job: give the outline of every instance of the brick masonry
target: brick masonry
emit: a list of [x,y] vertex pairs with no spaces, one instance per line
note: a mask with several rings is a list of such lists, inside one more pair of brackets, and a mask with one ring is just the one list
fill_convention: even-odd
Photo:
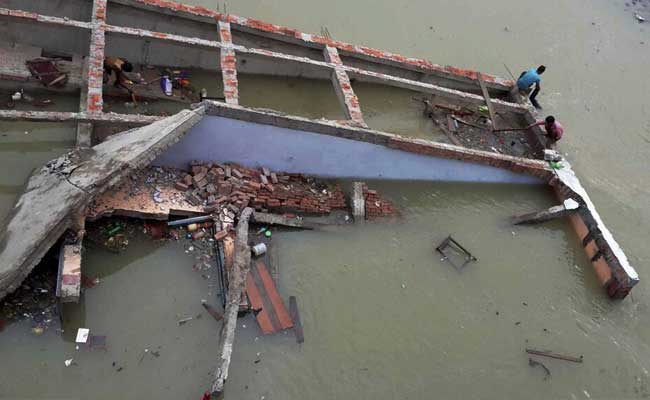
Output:
[[102,89],[103,83],[103,68],[105,45],[105,28],[107,0],[94,0],[91,21],[92,27],[91,31],[90,50],[87,58],[88,66],[87,73],[88,77],[87,84],[87,103],[84,111],[86,111],[91,114],[103,112],[103,93]]
[[[224,47],[221,51],[221,66],[224,89],[224,96],[227,104],[238,104],[239,102],[238,82],[236,64],[236,55],[235,50],[231,47]],[[218,21],[221,42],[227,46],[232,46],[232,36],[229,22]]]
[[360,107],[358,98],[354,92],[348,75],[344,68],[337,49],[330,46],[326,46],[324,52],[326,61],[336,66],[332,73],[332,81],[337,95],[343,107],[345,115],[355,124],[362,127],[367,127]]
[[380,197],[376,190],[370,190],[366,184],[362,186],[364,201],[365,199],[365,215],[366,219],[375,219],[381,217],[391,216],[396,214],[396,210],[393,204],[389,201]]
[[[278,183],[272,183],[262,169],[253,169],[233,164],[203,164],[197,163],[191,166],[190,173],[175,183],[177,188],[188,187],[185,191],[187,199],[197,205],[203,205],[207,208],[229,208],[235,215],[248,206],[261,212],[290,213],[298,213],[319,215],[328,214],[333,210],[347,208],[344,193],[339,185],[326,185],[315,181],[300,174],[287,174],[279,172],[272,172]],[[232,172],[227,175],[226,170]]]

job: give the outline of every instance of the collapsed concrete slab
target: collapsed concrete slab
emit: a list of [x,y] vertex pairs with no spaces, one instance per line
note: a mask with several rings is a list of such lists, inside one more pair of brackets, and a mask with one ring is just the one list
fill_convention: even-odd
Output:
[[65,231],[78,225],[79,217],[93,198],[118,183],[135,169],[148,165],[152,159],[177,141],[202,117],[203,107],[193,110],[185,110],[175,115],[147,126],[118,134],[101,144],[91,148],[78,148],[35,171],[30,177],[23,193],[18,199],[9,215],[0,235],[0,299],[17,288],[27,275]]

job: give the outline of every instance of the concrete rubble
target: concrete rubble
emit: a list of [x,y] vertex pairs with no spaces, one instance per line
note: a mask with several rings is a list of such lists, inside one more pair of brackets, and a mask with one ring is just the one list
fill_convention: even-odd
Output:
[[186,110],[164,120],[114,136],[105,142],[92,148],[78,148],[37,170],[30,176],[23,194],[17,201],[0,233],[0,299],[15,290],[44,255],[67,229],[79,230],[77,221],[87,206],[95,197],[117,184],[133,170],[147,165],[154,157],[174,143],[195,123],[200,119],[203,109]]
[[[452,173],[469,174],[472,182],[494,173],[497,180],[548,184],[563,205],[520,218],[520,222],[539,222],[558,217],[568,217],[595,269],[599,281],[611,298],[624,298],[639,281],[639,276],[602,220],[566,159],[554,155],[553,164],[544,159],[545,140],[541,126],[518,132],[538,119],[535,110],[514,92],[511,80],[334,40],[285,27],[166,0],[93,0],[89,21],[55,17],[29,11],[0,8],[0,31],[10,42],[0,42],[0,58],[9,60],[0,67],[0,80],[34,89],[42,84],[33,81],[24,65],[56,38],[61,46],[70,45],[70,61],[57,62],[67,75],[68,85],[47,91],[81,92],[78,112],[0,110],[0,121],[77,122],[77,148],[33,172],[0,232],[0,295],[9,314],[18,318],[16,294],[33,298],[29,307],[44,307],[43,317],[33,318],[39,333],[53,321],[53,306],[42,294],[56,291],[63,301],[77,301],[85,282],[82,272],[82,240],[100,240],[117,252],[128,244],[128,234],[118,233],[118,223],[85,234],[85,222],[110,217],[134,217],[146,219],[145,230],[155,239],[184,236],[189,242],[206,244],[203,251],[185,250],[196,258],[195,269],[203,274],[212,266],[217,246],[222,246],[227,274],[226,299],[214,377],[208,396],[222,397],[234,344],[238,312],[246,307],[246,283],[251,261],[248,227],[250,223],[308,228],[301,215],[326,215],[350,208],[356,221],[398,215],[395,206],[359,180],[373,177],[353,175],[352,201],[346,201],[343,187],[295,172],[287,173],[253,165],[238,165],[229,157],[204,158],[183,166],[187,170],[151,164],[203,119],[256,124],[258,133],[269,127],[281,128],[297,142],[316,137],[337,138],[380,147],[384,154],[398,154],[409,159],[439,159]],[[222,75],[224,103],[205,101],[169,117],[105,112],[104,96],[114,90],[103,86],[103,60],[111,49],[143,66],[194,67]],[[238,74],[256,74],[330,80],[344,115],[344,120],[311,119],[240,106]],[[368,128],[354,86],[355,81],[407,89],[424,96],[425,113],[453,144],[404,137]],[[108,24],[112,4],[152,13],[152,19],[174,17],[174,23],[184,35]],[[38,284],[44,271],[31,272],[63,236],[58,288]],[[152,55],[138,47],[120,46],[132,40],[180,45],[186,52],[180,58],[172,51]],[[159,221],[207,214],[205,221],[172,230]],[[23,39],[47,44],[22,43],[11,27],[15,24],[34,24],[33,36]],[[100,133],[102,123],[112,129],[140,126],[105,138]],[[194,142],[190,148],[198,154],[215,145],[211,141],[206,147]],[[388,167],[393,179],[404,179],[398,167]],[[53,35],[51,31],[75,29],[73,36]],[[359,151],[349,161],[360,166],[364,151]],[[225,137],[228,133],[214,129],[210,138]],[[439,175],[422,175],[419,179],[442,180]],[[88,38],[79,49],[78,36]]]

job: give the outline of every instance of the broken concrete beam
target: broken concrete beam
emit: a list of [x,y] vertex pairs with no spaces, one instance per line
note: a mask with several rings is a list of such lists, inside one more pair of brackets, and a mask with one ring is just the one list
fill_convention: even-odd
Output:
[[295,217],[289,217],[277,214],[265,213],[256,211],[252,218],[253,222],[260,224],[278,225],[283,226],[295,228],[308,229],[313,229],[313,227],[307,224]]
[[81,283],[81,253],[82,247],[81,242],[73,244],[62,244],[59,259],[59,276],[57,279],[57,296],[63,302],[78,302],[80,297]]
[[566,199],[564,204],[552,207],[546,210],[517,216],[513,217],[513,224],[517,225],[542,223],[551,220],[568,216],[577,211],[579,207],[579,203],[572,199]]
[[28,274],[65,231],[72,226],[79,211],[85,209],[95,197],[121,181],[135,170],[149,164],[159,154],[177,141],[192,126],[202,117],[203,107],[192,110],[185,110],[150,125],[112,136],[104,142],[91,148],[78,148],[37,170],[30,176],[23,193],[16,201],[7,224],[0,229],[0,241],[3,245],[0,255],[0,300],[17,288]]
[[244,293],[247,277],[250,267],[251,254],[248,244],[248,231],[249,219],[253,213],[253,209],[247,208],[242,211],[237,227],[237,231],[234,248],[234,259],[232,267],[228,272],[228,284],[227,300],[219,343],[219,352],[217,360],[217,367],[211,389],[211,395],[218,399],[223,393],[225,383],[228,377],[228,372],[233,349],[238,313],[242,294]]
[[365,209],[365,200],[363,190],[364,182],[353,182],[352,204],[352,208],[354,220],[357,222],[360,222],[364,220],[366,212]]

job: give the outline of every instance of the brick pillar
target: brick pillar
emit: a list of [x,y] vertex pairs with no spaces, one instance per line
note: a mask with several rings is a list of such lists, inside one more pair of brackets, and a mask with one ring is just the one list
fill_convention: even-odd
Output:
[[101,113],[103,110],[102,87],[103,83],[103,63],[105,55],[105,27],[107,0],[94,0],[93,3],[91,38],[89,55],[87,60],[88,64],[87,94],[86,111],[91,114],[96,113]]
[[[80,98],[80,112],[87,112],[91,114],[102,113],[103,109],[102,87],[103,83],[103,67],[105,44],[105,27],[107,0],[94,0],[91,20],[90,45],[89,54],[83,66],[83,81]],[[93,126],[91,123],[77,123],[76,145],[80,147],[91,147]]]
[[342,68],[343,64],[336,48],[328,46],[324,48],[324,54],[326,61],[335,65],[332,75],[332,82],[338,98],[344,110],[346,117],[354,122],[357,126],[367,127],[360,107],[358,98],[353,91],[347,72]]
[[234,50],[232,47],[232,39],[230,23],[221,21],[218,22],[221,40],[221,42],[225,45],[221,50],[221,66],[224,89],[224,95],[226,103],[235,105],[239,104],[238,84],[236,64],[236,55]]

